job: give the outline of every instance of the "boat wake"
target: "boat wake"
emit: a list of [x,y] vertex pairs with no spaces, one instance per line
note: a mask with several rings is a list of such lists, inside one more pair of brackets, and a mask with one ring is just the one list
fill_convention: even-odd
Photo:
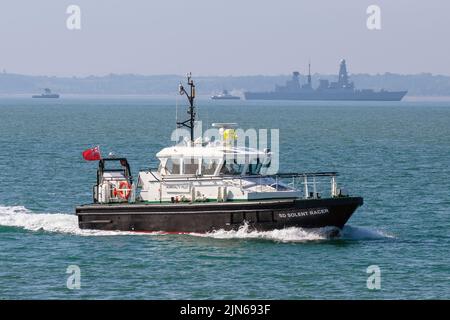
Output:
[[245,224],[237,230],[226,231],[222,229],[204,234],[192,234],[201,237],[209,237],[219,239],[259,239],[270,240],[278,242],[298,242],[320,240],[326,240],[331,239],[340,235],[340,230],[334,227],[329,227],[310,229],[305,229],[296,227],[292,227],[268,231],[259,231],[251,230],[248,224]]
[[335,227],[328,227],[309,229],[294,227],[269,231],[252,231],[246,223],[236,231],[231,231],[219,230],[204,234],[195,234],[196,236],[205,237],[210,237],[218,239],[261,239],[270,240],[278,242],[300,242],[339,239],[344,240],[373,240],[390,238],[394,238],[393,236],[381,231],[363,227],[346,226],[341,230]]
[[110,231],[90,230],[83,230],[78,227],[78,223],[77,216],[73,214],[53,213],[35,213],[22,206],[0,206],[0,226],[20,228],[31,231],[44,231],[57,233],[61,233],[85,236],[135,234],[131,232]]
[[[231,231],[219,230],[204,234],[194,233],[188,235],[192,236],[213,238],[218,239],[262,239],[280,242],[299,242],[338,239],[349,240],[375,240],[380,239],[393,238],[393,236],[381,231],[368,228],[351,226],[345,226],[342,231],[334,227],[328,227],[312,229],[306,229],[294,227],[269,231],[252,231],[246,223],[239,230]],[[85,230],[78,227],[77,216],[73,214],[55,213],[36,213],[22,206],[0,206],[0,227],[5,227],[20,228],[31,231],[44,231],[48,232],[69,234],[83,236],[105,236],[128,235],[164,235],[164,232],[144,233],[120,231]]]

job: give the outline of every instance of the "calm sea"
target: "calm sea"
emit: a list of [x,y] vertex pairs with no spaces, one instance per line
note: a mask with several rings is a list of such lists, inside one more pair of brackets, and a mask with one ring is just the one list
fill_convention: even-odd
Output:
[[[91,146],[100,145],[104,153],[112,152],[129,158],[134,176],[142,168],[156,165],[154,154],[170,142],[170,135],[175,126],[175,114],[181,119],[186,115],[181,99],[176,113],[176,98],[148,98],[142,97],[64,98],[57,100],[38,100],[2,97],[0,105],[0,298],[37,299],[212,299],[359,299],[450,298],[450,102],[353,103],[309,102],[256,102],[242,101],[220,102],[199,99],[198,112],[205,125],[214,122],[238,122],[241,128],[279,128],[281,144],[281,171],[339,171],[339,181],[351,194],[363,196],[366,203],[353,216],[339,238],[330,240],[322,230],[287,229],[270,232],[216,232],[206,235],[140,235],[116,232],[80,231],[73,211],[76,205],[90,201],[96,166],[81,159],[81,151]],[[81,271],[81,289],[69,290],[66,285],[68,265],[77,265]],[[381,290],[369,290],[367,268],[374,265],[380,268]]]

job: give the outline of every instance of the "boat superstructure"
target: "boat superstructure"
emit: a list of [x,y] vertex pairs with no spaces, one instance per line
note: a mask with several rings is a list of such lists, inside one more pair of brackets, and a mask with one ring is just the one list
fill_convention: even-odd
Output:
[[91,229],[141,231],[190,232],[205,232],[221,229],[236,229],[246,223],[252,228],[259,230],[269,230],[293,226],[309,228],[329,226],[342,227],[363,201],[361,197],[350,197],[337,185],[337,172],[299,173],[274,173],[270,170],[273,156],[270,149],[261,150],[237,145],[236,123],[216,123],[212,125],[217,131],[217,136],[212,138],[194,138],[195,112],[194,102],[195,94],[195,85],[189,75],[190,94],[180,85],[179,92],[187,96],[189,103],[188,113],[190,117],[186,121],[178,122],[178,126],[188,128],[191,136],[176,145],[164,148],[156,154],[159,164],[158,168],[140,170],[136,183],[132,178],[130,167],[126,159],[111,157],[100,160],[97,172],[97,182],[93,189],[93,203],[76,207],[80,228]]

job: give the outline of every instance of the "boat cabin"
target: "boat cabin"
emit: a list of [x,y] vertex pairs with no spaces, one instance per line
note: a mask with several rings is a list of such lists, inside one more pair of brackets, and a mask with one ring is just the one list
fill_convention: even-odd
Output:
[[220,141],[202,141],[201,138],[194,142],[194,146],[187,143],[181,146],[175,146],[162,149],[156,156],[160,162],[158,173],[161,177],[190,175],[197,176],[210,176],[257,175],[267,170],[270,166],[271,154],[269,149],[262,151],[255,149],[239,147],[235,147],[236,133],[233,128],[237,124],[213,124],[213,127],[219,128]]
[[156,155],[160,162],[158,170],[158,174],[164,177],[173,176],[183,176],[187,175],[200,176],[219,176],[242,175],[256,175],[267,169],[270,164],[270,152],[263,153],[257,150],[232,148],[223,148],[219,146],[193,147],[183,146],[173,146],[175,147],[165,148]]
[[265,175],[271,164],[271,153],[269,149],[263,150],[235,146],[236,134],[229,124],[216,124],[219,129],[220,140],[206,142],[199,139],[191,143],[164,148],[156,156],[159,161],[159,169],[151,169],[140,172],[138,186],[140,190],[140,200],[161,202],[168,201],[172,202],[187,201],[223,201],[255,199],[265,197],[275,198],[280,197],[298,197],[298,192],[272,177]]

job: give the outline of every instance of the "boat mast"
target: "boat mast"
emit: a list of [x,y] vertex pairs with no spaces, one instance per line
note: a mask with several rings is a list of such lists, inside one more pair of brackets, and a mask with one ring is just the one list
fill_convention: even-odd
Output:
[[194,100],[195,98],[195,86],[193,81],[191,78],[191,73],[187,73],[187,82],[190,87],[190,93],[187,92],[184,87],[180,82],[179,87],[179,94],[182,95],[186,95],[187,98],[189,102],[189,108],[187,112],[190,116],[190,118],[182,122],[177,122],[177,125],[179,128],[183,126],[189,128],[190,130],[190,139],[193,144],[194,140],[194,136],[195,114]]

